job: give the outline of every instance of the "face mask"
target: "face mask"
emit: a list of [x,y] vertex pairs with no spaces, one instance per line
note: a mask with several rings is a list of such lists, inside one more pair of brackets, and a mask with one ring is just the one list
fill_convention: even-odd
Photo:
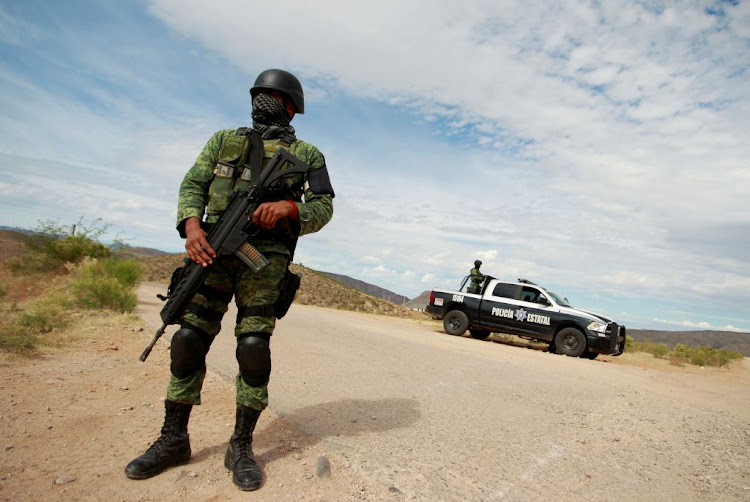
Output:
[[252,99],[252,117],[254,124],[260,124],[268,126],[279,126],[281,127],[288,126],[290,122],[290,118],[283,104],[273,96],[260,92]]

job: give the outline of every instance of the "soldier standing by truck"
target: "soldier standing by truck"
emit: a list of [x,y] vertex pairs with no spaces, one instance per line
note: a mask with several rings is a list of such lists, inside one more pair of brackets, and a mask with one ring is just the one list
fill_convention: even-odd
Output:
[[[185,248],[190,259],[200,265],[213,267],[193,298],[171,343],[171,375],[165,402],[165,420],[159,437],[144,454],[131,461],[124,470],[131,479],[148,479],[172,466],[187,463],[192,455],[187,428],[192,406],[200,404],[201,391],[206,372],[206,356],[233,296],[238,308],[235,332],[237,343],[236,354],[239,370],[236,380],[236,424],[225,455],[225,467],[233,472],[233,481],[242,491],[260,488],[262,471],[252,452],[252,435],[261,412],[268,404],[268,383],[271,372],[270,338],[275,326],[275,307],[299,236],[320,230],[332,218],[334,193],[329,180],[324,157],[316,147],[297,139],[290,122],[296,113],[304,113],[303,91],[299,79],[285,70],[271,69],[260,73],[251,89],[253,127],[218,131],[208,142],[180,186],[176,228],[186,241]],[[257,231],[249,242],[271,262],[257,274],[234,255],[218,257],[207,241],[207,227],[217,222],[230,202],[232,191],[251,185],[268,161],[282,147],[312,168],[311,173],[289,182],[286,192],[261,201],[251,218]]]
[[477,294],[481,293],[481,285],[484,280],[484,275],[480,272],[480,268],[483,263],[479,260],[475,260],[474,264],[474,268],[470,269],[470,284],[466,292]]

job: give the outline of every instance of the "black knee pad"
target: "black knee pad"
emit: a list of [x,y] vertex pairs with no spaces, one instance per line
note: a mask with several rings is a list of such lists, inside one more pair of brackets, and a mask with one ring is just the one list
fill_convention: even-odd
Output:
[[262,332],[253,332],[244,334],[238,336],[237,342],[236,357],[239,364],[239,368],[241,377],[248,385],[256,387],[266,384],[269,380],[271,369],[270,334]]
[[181,380],[194,374],[200,370],[206,370],[205,357],[213,340],[212,336],[197,328],[190,326],[183,325],[172,337],[171,348],[171,364],[170,368],[173,375]]

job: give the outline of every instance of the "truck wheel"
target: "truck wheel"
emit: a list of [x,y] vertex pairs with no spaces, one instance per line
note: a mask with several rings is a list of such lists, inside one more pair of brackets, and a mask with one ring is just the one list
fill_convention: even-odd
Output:
[[472,337],[476,339],[483,340],[487,339],[491,333],[490,331],[478,329],[470,329],[470,333]]
[[578,357],[582,355],[586,349],[586,339],[582,332],[574,328],[564,328],[555,336],[555,345],[557,353],[566,355],[572,357]]
[[444,329],[448,334],[456,336],[462,336],[467,330],[469,323],[468,318],[464,312],[456,310],[448,312],[443,321]]

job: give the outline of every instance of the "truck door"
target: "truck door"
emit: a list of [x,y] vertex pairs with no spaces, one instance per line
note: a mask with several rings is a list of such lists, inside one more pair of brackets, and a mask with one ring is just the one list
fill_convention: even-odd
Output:
[[552,341],[553,332],[551,324],[553,309],[549,304],[550,303],[543,291],[535,287],[525,285],[521,287],[520,298],[518,306],[526,312],[520,316],[525,316],[525,321],[527,332],[534,333],[537,338]]
[[551,320],[549,314],[544,311],[547,306],[537,303],[543,292],[531,286],[498,282],[492,290],[487,292],[482,300],[481,313],[482,324],[490,327],[493,331],[531,337],[536,339],[551,340],[552,333],[550,328]]
[[482,325],[500,333],[508,333],[513,332],[513,320],[515,309],[514,303],[520,292],[520,285],[498,282],[490,289],[486,291],[481,303],[481,308],[480,317]]

